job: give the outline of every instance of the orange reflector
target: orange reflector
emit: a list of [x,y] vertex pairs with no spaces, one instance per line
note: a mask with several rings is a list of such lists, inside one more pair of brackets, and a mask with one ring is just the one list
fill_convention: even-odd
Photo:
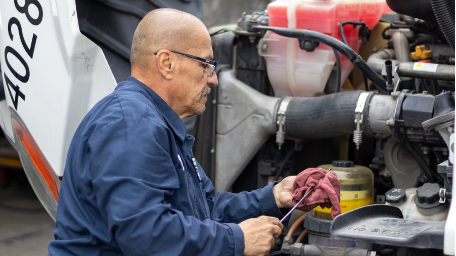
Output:
[[56,202],[58,201],[58,196],[60,188],[60,181],[50,165],[36,143],[31,134],[21,119],[17,115],[13,115],[12,122],[13,128],[24,147],[28,155],[32,161],[36,169],[42,177],[53,196]]

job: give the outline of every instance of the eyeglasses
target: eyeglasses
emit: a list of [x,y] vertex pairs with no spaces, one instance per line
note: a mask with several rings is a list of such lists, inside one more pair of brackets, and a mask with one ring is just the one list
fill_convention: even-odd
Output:
[[[210,76],[214,75],[217,63],[218,62],[206,59],[192,55],[175,51],[170,50],[171,52],[180,54],[189,58],[193,59],[211,67],[212,68],[210,74],[207,75]],[[157,55],[158,52],[153,53],[156,55]]]

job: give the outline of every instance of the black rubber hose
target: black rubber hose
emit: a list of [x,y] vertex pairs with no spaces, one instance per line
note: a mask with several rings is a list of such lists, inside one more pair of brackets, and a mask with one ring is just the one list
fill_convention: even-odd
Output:
[[341,82],[341,72],[340,59],[338,51],[337,52],[334,48],[333,50],[335,55],[337,68],[337,79],[336,93],[340,92]]
[[454,0],[431,0],[431,4],[438,23],[448,43],[454,51],[455,49],[455,19],[454,12],[455,14]]
[[360,71],[368,77],[377,87],[377,88],[387,94],[386,86],[384,81],[374,70],[370,68],[364,60],[353,50],[347,45],[335,38],[316,31],[296,29],[283,28],[266,26],[253,26],[253,29],[260,30],[267,30],[272,31],[279,35],[292,38],[298,38],[316,41],[327,45],[338,51],[354,64],[353,65],[360,69]]
[[363,92],[360,90],[348,91],[312,98],[308,98],[294,97],[290,102],[286,113],[285,124],[287,137],[307,139],[317,139],[330,138],[348,134],[352,134],[355,129],[355,110],[359,95]]

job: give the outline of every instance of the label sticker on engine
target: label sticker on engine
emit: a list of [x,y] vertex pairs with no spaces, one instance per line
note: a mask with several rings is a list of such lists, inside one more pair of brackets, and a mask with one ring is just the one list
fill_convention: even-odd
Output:
[[332,239],[321,237],[316,236],[316,244],[320,249],[324,251],[326,255],[342,255],[356,247],[356,242],[354,241],[344,240],[340,240]]
[[435,73],[437,69],[438,64],[429,63],[415,62],[413,68],[414,71],[434,72]]
[[331,239],[320,237],[316,237],[316,243],[319,245],[333,247],[356,247],[356,243],[355,241],[343,240],[339,240]]

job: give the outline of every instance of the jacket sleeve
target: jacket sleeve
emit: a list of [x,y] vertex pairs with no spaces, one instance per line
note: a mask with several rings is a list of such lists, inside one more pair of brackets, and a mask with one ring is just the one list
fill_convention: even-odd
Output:
[[[277,182],[272,183],[265,187],[249,192],[232,193],[226,192],[218,192],[214,198],[213,195],[214,188],[211,182],[203,172],[202,183],[206,190],[206,198],[211,214],[211,219],[218,222],[227,223],[239,223],[250,218],[255,218],[263,215],[281,218],[284,216],[283,211],[277,207],[272,189],[272,188]],[[286,211],[289,209],[282,209]]]
[[170,146],[172,133],[167,127],[144,118],[125,118],[105,125],[92,135],[88,142],[90,173],[97,205],[106,226],[125,255],[242,255],[244,250],[243,232],[237,224],[224,224],[211,220],[201,221],[192,216],[184,216],[182,212],[172,208],[167,200],[179,187],[179,181],[174,164],[170,156]]

